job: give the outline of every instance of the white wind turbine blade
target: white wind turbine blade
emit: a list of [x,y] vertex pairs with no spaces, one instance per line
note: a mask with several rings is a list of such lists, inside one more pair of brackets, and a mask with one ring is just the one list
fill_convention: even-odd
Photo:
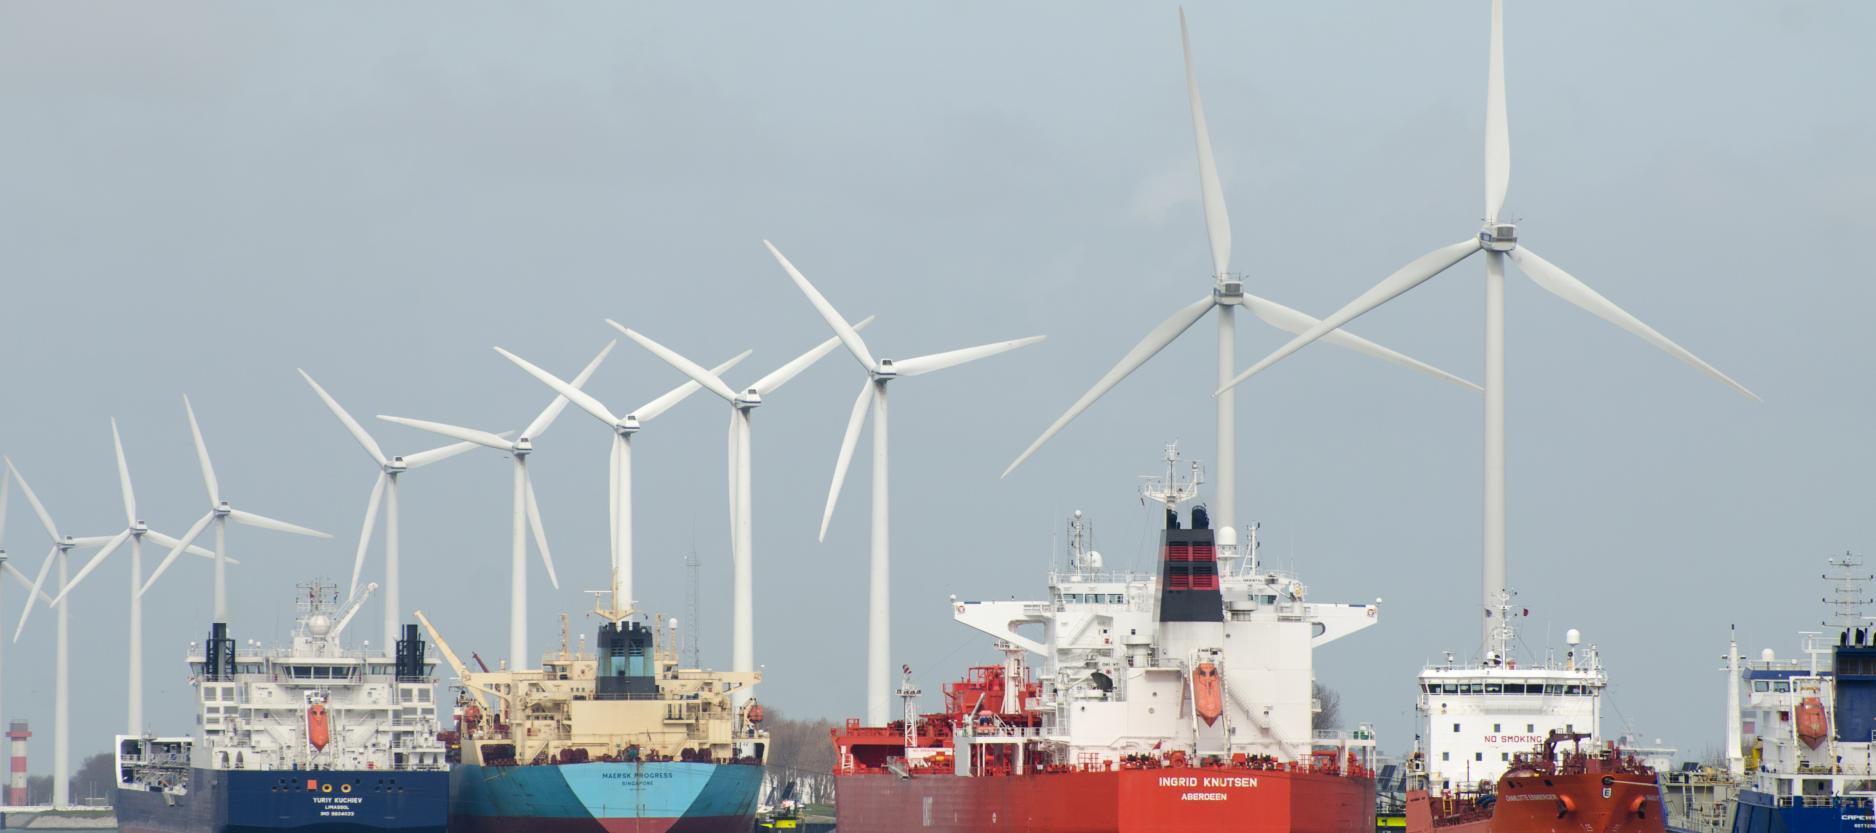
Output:
[[1231,240],[1228,215],[1215,162],[1208,128],[1196,79],[1185,16],[1182,7],[1179,12],[1181,43],[1184,56],[1186,80],[1197,153],[1204,212],[1214,267],[1214,276],[1227,273],[1231,250]]
[[202,433],[188,397],[184,394],[183,399],[200,467],[212,504],[219,504],[221,500],[218,483]]
[[[464,441],[423,451],[400,458],[404,463],[406,470],[414,469],[456,456],[479,446],[478,443]],[[506,439],[514,433],[510,431],[497,434],[499,438]]]
[[917,376],[992,356],[1042,341],[1047,337],[1038,335],[899,360],[894,362],[894,369],[900,377]]
[[512,451],[514,443],[503,436],[488,432],[437,422],[386,415],[378,415],[379,419],[436,434],[502,451]]
[[1521,246],[1508,252],[1511,258],[1527,276],[1540,286],[1555,295],[1609,322],[1756,401],[1762,401],[1759,396],[1616,305],[1587,285],[1531,251]]
[[[642,424],[661,414],[701,389],[701,385],[693,379],[678,386],[630,413]],[[719,378],[739,364],[751,354],[751,349],[743,352],[710,369],[710,374]]]
[[738,396],[720,377],[671,349],[608,318],[607,323],[617,329],[662,360],[726,401],[733,404]]
[[126,457],[116,421],[113,417],[110,421],[113,435],[115,454],[120,483],[120,490],[126,515],[127,525],[134,525],[137,521],[136,503],[131,480],[129,475]]
[[[817,363],[840,344],[838,335],[825,341],[761,378],[749,387],[764,395],[774,392],[807,368]],[[875,316],[869,316],[853,326],[856,331],[863,329],[873,322]]]
[[1503,41],[1502,0],[1492,0],[1490,49],[1488,71],[1488,95],[1486,105],[1485,167],[1486,215],[1488,222],[1496,221],[1503,207],[1508,188],[1510,161],[1506,91],[1503,62]]
[[4,461],[13,478],[21,484],[23,494],[26,498],[49,536],[55,545],[61,542],[62,538],[48,512],[23,476],[7,456]]
[[44,582],[51,566],[58,553],[56,544],[48,553],[34,579],[26,602],[23,606],[22,614],[12,641],[17,642],[34,606],[32,602],[33,597],[42,595]]
[[321,386],[304,369],[298,369],[299,373],[333,414],[337,417],[348,431],[375,462],[382,466],[389,462],[378,444],[352,416]]
[[73,576],[53,599],[50,604],[55,605],[61,602],[67,594],[123,544],[131,535],[131,531],[127,529],[111,537],[105,545]]
[[[144,533],[144,537],[157,545],[167,548],[176,548],[180,541],[175,538],[154,530],[149,530]],[[207,558],[213,558],[214,554],[212,551],[197,545],[192,544],[183,550],[192,555]],[[241,563],[236,559],[230,557],[225,559],[228,564],[234,565]]]
[[[369,497],[358,541],[348,597],[356,595],[359,580],[372,536],[388,476],[380,470]],[[473,447],[473,444],[463,443],[464,447]]]
[[146,594],[155,582],[185,550],[188,546],[194,542],[215,518],[215,511],[211,511],[199,519],[171,548],[139,590],[139,596]]
[[[35,589],[32,580],[9,561],[4,566],[4,572],[30,593]],[[52,601],[51,597],[41,591],[37,593],[41,601],[49,605]],[[28,605],[32,604],[29,597]]]
[[1213,308],[1216,302],[1211,294],[1177,311],[1159,324],[1122,357],[1120,361],[1105,374],[1058,418],[1009,465],[1001,476],[1006,477],[1036,452],[1039,448],[1095,402],[1174,340]]
[[1481,242],[1475,237],[1433,251],[1416,259],[1400,269],[1363,294],[1240,374],[1215,392],[1215,396],[1228,390],[1330,332],[1429,279],[1479,250]]
[[238,509],[234,509],[229,512],[229,519],[244,525],[281,532],[323,539],[333,538],[330,534]]
[[[1403,367],[1419,371],[1440,379],[1481,392],[1482,387],[1463,378],[1372,342],[1342,328],[1322,335],[1321,341],[1352,350]],[[1292,334],[1301,334],[1318,324],[1319,320],[1309,315],[1270,300],[1246,294],[1242,305],[1263,321]]]
[[552,558],[548,547],[537,499],[529,476],[526,480],[526,516],[532,535],[553,588],[558,590],[558,582]]
[[868,372],[874,371],[879,366],[854,327],[848,324],[834,307],[770,241],[764,240],[764,244],[798,287],[843,343]]
[[[521,437],[531,440],[538,439],[557,418],[567,405],[569,400],[563,396],[557,396],[524,430]],[[582,388],[616,345],[616,340],[611,340],[582,370],[570,383],[573,388]]]
[[616,425],[620,419],[595,398],[581,390],[503,348],[496,346],[495,351],[536,379],[554,390],[562,397],[584,410],[610,427]]
[[820,528],[819,539],[823,542],[858,441],[860,430],[867,417],[873,395],[874,381],[869,378],[863,384],[859,395],[852,408],[839,451]]

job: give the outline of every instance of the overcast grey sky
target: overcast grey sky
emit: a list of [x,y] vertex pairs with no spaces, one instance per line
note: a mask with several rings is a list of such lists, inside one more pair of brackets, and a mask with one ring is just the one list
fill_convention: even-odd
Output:
[[[772,237],[850,318],[878,314],[868,342],[891,357],[1046,332],[1043,345],[894,387],[894,660],[912,664],[927,692],[993,651],[947,615],[946,597],[1038,596],[1066,513],[1088,511],[1111,565],[1149,565],[1155,520],[1134,491],[1167,440],[1211,461],[1213,349],[1208,321],[1096,406],[1005,482],[1005,464],[1151,326],[1210,287],[1172,3],[880,4],[7,4],[0,7],[0,439],[62,524],[80,534],[120,528],[107,418],[119,418],[147,520],[177,535],[205,508],[179,395],[193,397],[226,493],[246,508],[333,532],[330,543],[233,528],[235,635],[284,638],[296,580],[346,576],[373,467],[292,371],[304,366],[356,415],[394,414],[519,429],[549,395],[489,348],[493,344],[569,374],[609,339],[612,316],[702,360],[756,349],[731,382],[757,376],[827,335],[824,326],[759,245]],[[1867,546],[1876,353],[1867,244],[1876,228],[1874,7],[1862,2],[1512,2],[1506,16],[1515,215],[1525,242],[1766,398],[1757,405],[1514,276],[1508,293],[1511,565],[1534,651],[1576,626],[1601,647],[1611,672],[1609,721],[1699,752],[1719,740],[1725,627],[1738,622],[1745,648],[1795,651],[1795,630],[1818,625],[1824,558]],[[1477,230],[1487,18],[1485,2],[1191,3],[1197,65],[1249,291],[1324,315],[1411,257]],[[1319,676],[1397,752],[1412,739],[1413,675],[1423,662],[1476,643],[1480,401],[1463,389],[1319,346],[1249,383],[1241,396],[1242,516],[1263,522],[1265,557],[1298,569],[1318,601],[1386,600],[1382,625],[1318,653]],[[862,712],[867,478],[858,465],[825,544],[814,533],[858,366],[836,353],[765,404],[754,427],[760,696],[792,714],[840,718]],[[508,461],[480,450],[404,480],[405,604],[429,612],[458,650],[496,658],[506,649]],[[647,607],[682,616],[684,553],[702,558],[706,661],[728,665],[723,405],[700,395],[650,426],[635,442],[640,597]],[[533,467],[563,587],[531,578],[532,635],[543,651],[605,578],[604,429],[573,409],[538,443]],[[1468,377],[1480,375],[1480,265],[1473,261],[1358,322],[1355,331]],[[122,556],[74,596],[77,752],[104,751],[122,719]],[[148,599],[148,714],[161,731],[191,728],[182,649],[205,630],[209,570],[185,562]],[[20,644],[7,646],[6,717],[33,720],[35,770],[50,764],[52,617],[37,612]],[[680,381],[672,370],[624,342],[588,388],[616,408],[630,408]],[[4,544],[30,573],[46,543],[16,495]],[[431,447],[428,435],[367,420],[392,454]],[[1252,362],[1284,339],[1245,317],[1239,361]],[[7,633],[24,594],[7,587]]]

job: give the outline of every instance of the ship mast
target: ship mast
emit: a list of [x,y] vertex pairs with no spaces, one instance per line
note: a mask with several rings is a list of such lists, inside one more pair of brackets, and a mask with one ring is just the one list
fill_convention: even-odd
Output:
[[1820,623],[1842,631],[1852,629],[1864,620],[1863,607],[1873,601],[1865,597],[1866,591],[1865,586],[1873,577],[1859,572],[1864,563],[1861,559],[1846,551],[1842,557],[1829,559],[1827,563],[1833,571],[1820,576],[1833,583],[1832,596],[1821,600],[1833,609],[1833,621]]

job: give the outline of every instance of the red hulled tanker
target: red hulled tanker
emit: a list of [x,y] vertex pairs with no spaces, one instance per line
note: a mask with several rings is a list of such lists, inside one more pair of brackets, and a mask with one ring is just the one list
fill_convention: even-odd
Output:
[[[1579,745],[1589,734],[1552,730],[1536,751],[1519,754],[1496,781],[1487,780],[1474,789],[1432,791],[1423,783],[1407,791],[1406,833],[1666,833],[1665,813],[1655,771],[1609,743],[1597,753],[1584,753]],[[1558,745],[1567,740],[1576,748],[1559,754]]]
[[1003,664],[971,668],[965,678],[945,686],[943,712],[917,714],[909,669],[902,691],[908,715],[885,726],[863,726],[855,719],[835,732],[837,827],[844,833],[1019,831],[1033,833],[1350,833],[1374,829],[1373,739],[1366,727],[1347,733],[1312,730],[1312,649],[1375,623],[1375,606],[1308,603],[1300,581],[1259,567],[1253,541],[1241,548],[1230,529],[1211,529],[1205,508],[1196,506],[1183,525],[1177,505],[1195,497],[1200,470],[1179,479],[1176,450],[1168,448],[1166,476],[1150,483],[1142,494],[1166,508],[1157,571],[1144,575],[1108,572],[1092,546],[1092,527],[1078,512],[1069,524],[1067,563],[1050,572],[1050,597],[1044,601],[954,602],[953,618],[994,638]]

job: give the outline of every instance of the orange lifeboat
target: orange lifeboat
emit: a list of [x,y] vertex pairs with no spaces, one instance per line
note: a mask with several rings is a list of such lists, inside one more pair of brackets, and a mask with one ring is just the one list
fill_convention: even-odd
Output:
[[1796,719],[1798,736],[1809,748],[1816,749],[1829,734],[1828,719],[1818,697],[1805,697],[1798,706]]
[[1198,665],[1194,670],[1193,678],[1196,712],[1208,725],[1213,725],[1222,714],[1222,684],[1215,664],[1207,662]]
[[323,704],[315,703],[307,710],[308,734],[309,743],[317,750],[322,750],[329,743],[330,733],[327,711]]

